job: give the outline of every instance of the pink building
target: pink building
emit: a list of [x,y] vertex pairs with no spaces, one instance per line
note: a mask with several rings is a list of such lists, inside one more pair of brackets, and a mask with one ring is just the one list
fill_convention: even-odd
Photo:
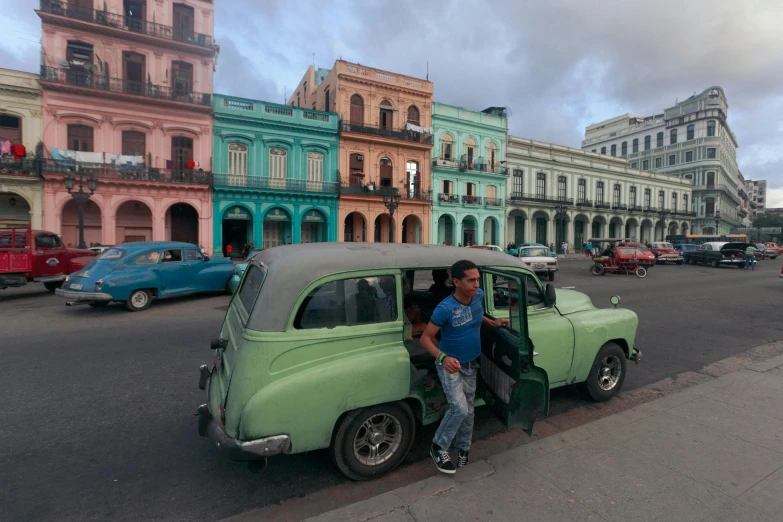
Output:
[[98,186],[85,211],[85,242],[109,244],[143,240],[180,240],[212,246],[210,173],[212,160],[212,78],[217,50],[213,42],[214,8],[212,0],[42,0],[38,14],[43,22],[43,59],[40,81],[43,92],[43,137],[47,159],[44,169],[44,227],[62,234],[64,242],[76,244],[78,216],[75,203],[62,182],[67,175],[82,176],[95,178]]

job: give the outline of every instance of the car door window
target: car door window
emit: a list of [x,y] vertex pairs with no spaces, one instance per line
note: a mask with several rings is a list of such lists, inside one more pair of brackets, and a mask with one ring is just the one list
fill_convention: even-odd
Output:
[[145,264],[156,264],[160,259],[160,252],[156,251],[154,251],[143,254],[136,259],[135,263],[140,265]]
[[36,237],[36,248],[42,249],[57,248],[57,242],[55,241],[56,237],[48,234],[41,234]]
[[204,257],[200,250],[196,249],[186,249],[185,251],[186,261],[196,261],[203,260]]
[[498,275],[492,274],[491,278],[492,286],[492,291],[488,298],[490,302],[489,308],[497,318],[508,317],[510,324],[510,329],[515,332],[519,332],[520,321],[519,319],[520,315],[518,297],[518,284],[517,280]]
[[182,251],[178,249],[172,249],[163,251],[163,263],[173,263],[182,261]]
[[539,308],[545,304],[545,299],[543,294],[535,279],[530,275],[525,274],[524,279],[525,288],[528,308],[529,307]]
[[396,321],[397,309],[396,284],[392,275],[386,276],[345,279],[326,283],[310,292],[301,305],[295,317],[294,327],[298,329],[333,328],[339,326],[351,326]]

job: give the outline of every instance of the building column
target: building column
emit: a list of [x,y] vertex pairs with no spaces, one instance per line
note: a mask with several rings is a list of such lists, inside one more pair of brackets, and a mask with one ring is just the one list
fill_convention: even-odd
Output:
[[165,212],[162,211],[161,207],[162,205],[160,199],[155,198],[151,213],[152,215],[152,229],[153,241],[166,241],[165,233],[166,235],[165,226]]

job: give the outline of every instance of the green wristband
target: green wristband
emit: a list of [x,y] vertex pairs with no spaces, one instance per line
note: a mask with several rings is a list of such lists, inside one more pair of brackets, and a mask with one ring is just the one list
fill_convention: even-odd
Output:
[[443,361],[447,356],[445,353],[441,352],[441,353],[438,357],[438,363],[442,365]]

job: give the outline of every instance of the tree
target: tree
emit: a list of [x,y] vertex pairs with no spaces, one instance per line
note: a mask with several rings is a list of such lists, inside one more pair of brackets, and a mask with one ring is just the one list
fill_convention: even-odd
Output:
[[759,228],[766,227],[783,227],[783,215],[773,214],[761,214],[753,223],[753,227]]

